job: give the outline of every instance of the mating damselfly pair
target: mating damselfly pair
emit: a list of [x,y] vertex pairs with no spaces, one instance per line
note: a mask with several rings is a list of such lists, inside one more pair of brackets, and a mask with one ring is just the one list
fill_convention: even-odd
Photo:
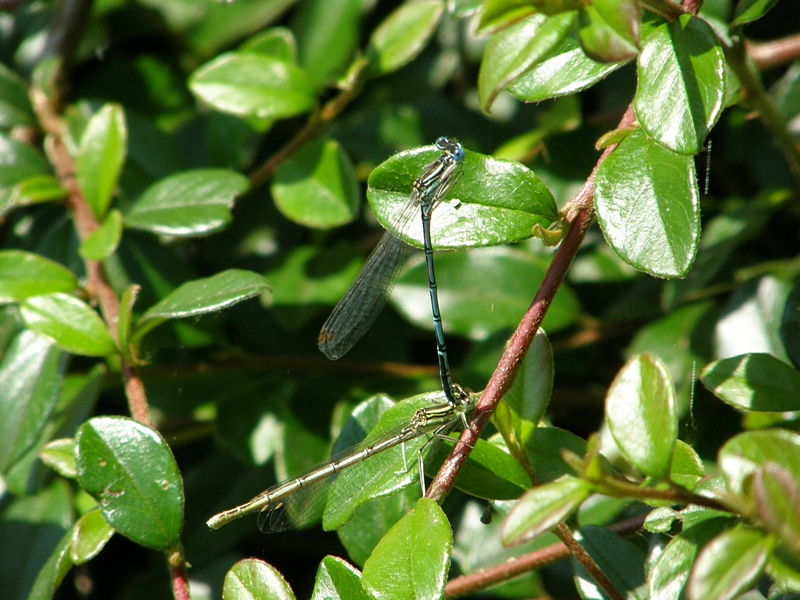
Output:
[[246,503],[213,516],[207,523],[213,530],[245,515],[259,512],[259,528],[266,533],[283,531],[305,526],[330,513],[335,514],[337,504],[351,501],[358,483],[348,486],[349,479],[341,475],[341,471],[398,446],[405,455],[405,445],[413,441],[422,443],[416,447],[420,481],[424,493],[423,451],[433,437],[442,437],[461,421],[467,427],[466,414],[474,408],[476,398],[463,390],[452,381],[438,300],[431,235],[431,215],[437,203],[445,197],[461,176],[465,154],[461,144],[441,136],[434,144],[442,155],[426,166],[421,176],[414,181],[409,197],[394,224],[397,236],[387,230],[352,284],[323,326],[319,336],[319,348],[329,359],[336,360],[349,351],[374,322],[395,282],[408,248],[399,236],[408,229],[418,210],[422,221],[423,243],[437,349],[440,377],[446,402],[416,409],[407,420],[396,427],[381,431],[375,431],[362,442],[299,476],[271,487]]

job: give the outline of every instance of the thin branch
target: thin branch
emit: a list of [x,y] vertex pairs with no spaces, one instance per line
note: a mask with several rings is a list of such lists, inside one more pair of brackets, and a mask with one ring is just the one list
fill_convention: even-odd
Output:
[[769,42],[745,42],[747,53],[755,66],[760,70],[767,69],[792,62],[800,58],[800,34],[796,34],[782,39]]
[[366,76],[367,61],[361,59],[354,67],[354,71],[346,89],[331,100],[320,110],[316,111],[310,116],[306,125],[294,137],[250,174],[249,180],[252,187],[256,187],[269,181],[280,164],[295,153],[298,149],[311,140],[334,120],[361,92]]
[[[41,90],[32,89],[30,93],[33,106],[42,127],[48,135],[47,151],[60,184],[68,193],[67,205],[71,213],[79,239],[83,240],[98,228],[99,224],[92,211],[82,194],[75,177],[75,164],[63,142],[62,135],[65,127],[56,111],[55,107]],[[86,290],[99,305],[112,339],[117,340],[117,324],[119,312],[119,301],[108,280],[102,262],[85,259],[84,263],[87,275]],[[127,399],[132,417],[143,424],[152,425],[146,395],[135,368],[120,358]]]
[[[562,543],[557,543],[497,565],[472,574],[454,578],[447,583],[444,595],[448,598],[455,598],[489,588],[533,570],[537,570],[564,560],[570,556],[568,548]],[[638,517],[624,522],[619,523],[606,527],[610,531],[624,537],[633,535],[640,530],[644,522],[644,517]]]
[[[496,369],[483,393],[469,428],[463,431],[460,440],[443,464],[428,490],[427,496],[440,502],[452,487],[471,450],[476,444],[494,409],[511,386],[552,301],[581,245],[594,216],[593,201],[594,182],[599,167],[617,146],[611,145],[605,149],[589,177],[577,195],[562,211],[569,224],[569,230],[558,249],[530,306],[517,329],[509,341]],[[599,568],[581,549],[575,556],[590,573],[599,572]],[[595,580],[611,598],[621,598],[604,575]],[[620,129],[630,127],[636,122],[631,104],[626,111],[618,125]],[[566,528],[558,528],[557,532],[575,549],[577,543]]]
[[723,37],[719,39],[729,65],[739,79],[742,87],[743,100],[749,104],[772,135],[783,153],[795,182],[796,189],[800,192],[800,150],[796,141],[788,129],[785,119],[765,90],[757,73],[751,68],[751,64],[748,60],[746,46],[740,38],[734,36],[729,44]]

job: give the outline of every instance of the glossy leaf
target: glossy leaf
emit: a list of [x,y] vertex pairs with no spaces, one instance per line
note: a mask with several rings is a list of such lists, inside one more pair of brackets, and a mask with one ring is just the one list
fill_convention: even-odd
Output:
[[120,242],[122,234],[123,218],[122,213],[117,210],[113,210],[108,213],[104,222],[83,241],[79,250],[82,257],[88,260],[100,261],[112,254]]
[[583,456],[586,452],[586,442],[574,434],[556,427],[536,427],[526,444],[525,449],[532,463],[539,482],[546,483],[556,480],[565,475],[570,475],[574,473],[563,460],[561,452],[567,450],[579,456]]
[[357,0],[316,0],[307,4],[299,17],[295,27],[300,45],[299,52],[301,65],[317,88],[321,88],[334,76],[342,71],[351,59],[359,41],[359,21],[361,14],[361,3]]
[[569,36],[554,52],[507,86],[507,90],[518,99],[527,102],[536,102],[572,94],[590,87],[604,78],[609,74],[624,65],[626,61],[615,63],[603,63],[595,61],[588,57],[575,38]]
[[701,458],[693,448],[681,440],[677,440],[670,469],[670,480],[675,483],[691,490],[702,480],[705,475],[704,465]]
[[0,473],[5,473],[36,441],[55,407],[60,390],[67,357],[46,338],[29,331],[23,331],[16,335],[4,354],[0,370]]
[[584,51],[594,60],[611,63],[626,60],[637,55],[639,42],[639,32],[641,17],[639,5],[635,0],[595,0],[592,4],[584,7],[580,12],[578,27],[578,34]]
[[64,267],[39,255],[17,250],[5,250],[0,252],[0,301],[5,302],[21,301],[33,296],[59,292],[72,292],[78,287],[78,281],[74,274]]
[[74,525],[72,531],[72,540],[70,548],[70,560],[75,564],[82,564],[89,561],[99,553],[114,534],[114,530],[104,518],[100,510],[93,510],[82,516]]
[[[477,340],[485,339],[494,332],[516,326],[528,307],[545,274],[549,261],[515,248],[486,248],[466,252],[437,254],[435,258],[438,292],[445,331],[459,334]],[[418,326],[427,329],[432,329],[429,294],[424,262],[419,261],[399,278],[391,301],[405,317]],[[577,297],[569,287],[561,285],[543,323],[543,328],[550,332],[555,332],[573,323],[579,314],[580,306]]]
[[[71,492],[67,483],[60,479],[33,496],[14,499],[4,506],[0,523],[0,588],[6,598],[28,598],[31,593],[37,598],[51,598],[58,584],[71,565],[68,558],[68,532],[73,516]],[[42,589],[49,591],[50,597],[42,593]]]
[[719,451],[718,464],[731,491],[739,494],[743,492],[746,479],[755,473],[758,468],[769,461],[785,468],[793,478],[800,480],[800,435],[783,429],[769,429],[771,430],[754,431],[742,433],[730,439]]
[[41,459],[47,465],[63,476],[72,479],[77,478],[77,467],[75,449],[75,440],[71,437],[54,440],[46,445],[39,453]]
[[418,501],[414,510],[395,525],[382,540],[364,566],[362,581],[364,588],[375,598],[437,598],[442,596],[450,564],[450,554],[452,547],[452,534],[446,517],[439,506],[431,500],[423,498]]
[[627,459],[638,469],[647,475],[655,477],[664,477],[668,475],[678,431],[678,423],[674,387],[665,365],[656,357],[647,352],[628,361],[616,376],[609,389],[606,398],[606,418],[608,426],[617,444]]
[[725,529],[731,526],[731,521],[727,519],[713,519],[686,529],[671,539],[651,567],[648,582],[649,599],[654,600],[670,600],[680,597],[689,578],[692,568],[699,553],[711,540]]
[[90,356],[104,356],[114,353],[116,348],[105,324],[98,314],[89,306],[73,296],[60,293],[32,297],[24,301],[20,307],[22,317],[27,327],[33,331],[49,337],[63,350],[76,354]]
[[591,485],[582,480],[571,477],[563,479],[534,488],[523,495],[506,518],[503,528],[502,539],[504,545],[516,544],[535,538],[567,518],[592,492]]
[[691,597],[712,600],[725,600],[732,599],[756,584],[762,573],[770,552],[774,544],[772,539],[753,529],[739,528],[722,533],[709,543],[698,556],[688,586]]
[[634,103],[637,119],[642,128],[650,137],[673,151],[684,154],[695,154],[702,149],[708,133],[719,118],[724,106],[726,84],[723,52],[712,30],[703,20],[684,14],[673,23],[665,23],[653,29],[646,39],[638,60],[638,85]]
[[650,140],[641,131],[628,135],[600,167],[597,175],[594,198],[598,219],[606,239],[619,256],[637,269],[658,277],[681,277],[689,270],[696,255],[700,231],[699,199],[694,165],[690,157],[672,152]]
[[295,64],[272,56],[248,52],[230,52],[217,57],[194,72],[189,81],[189,87],[197,97],[219,111],[241,117],[254,117],[260,119],[281,119],[305,113],[313,107],[315,100],[313,86],[306,73]]
[[34,175],[23,180],[13,187],[10,195],[6,197],[5,203],[0,203],[0,214],[18,206],[22,206],[58,200],[66,197],[67,193],[61,186],[55,178],[49,175],[39,174],[41,175]]
[[226,575],[223,585],[222,596],[224,600],[294,600],[295,596],[288,584],[280,573],[272,566],[260,560],[254,559],[245,559],[236,563]]
[[174,549],[179,542],[183,521],[183,485],[177,465],[168,445],[155,430],[132,420],[120,417],[96,417],[82,425],[76,437],[77,449],[78,479],[82,487],[98,501],[105,520],[119,533],[146,547],[158,550]]
[[[624,598],[646,598],[644,587],[645,583],[645,557],[642,551],[630,542],[601,527],[595,526],[582,526],[575,538],[593,560],[603,574],[607,576],[613,586]],[[583,598],[602,598],[604,594],[591,576],[573,556],[571,560],[573,566],[575,583]]]
[[297,62],[297,44],[293,32],[288,28],[277,26],[258,33],[247,40],[239,47],[239,51],[245,51],[268,55],[287,62]]
[[234,269],[229,269],[214,276],[185,283],[147,311],[140,321],[135,336],[139,339],[148,331],[167,320],[184,318],[221,310],[242,301],[256,296],[270,288],[269,283],[261,276],[253,272]]
[[349,222],[356,216],[360,201],[360,191],[351,162],[338,143],[332,140],[308,144],[283,163],[277,170],[271,186],[271,190],[277,207],[286,217],[307,227],[328,228],[339,226]]
[[[534,173],[519,163],[502,160],[467,151],[462,176],[460,180],[434,210],[431,226],[434,248],[455,248],[507,244],[531,237],[531,230],[536,223],[545,226],[557,218],[557,208],[550,192]],[[396,222],[406,205],[413,188],[413,183],[423,172],[426,166],[438,158],[441,152],[430,147],[423,147],[394,155],[371,172],[369,179],[367,194],[371,206],[381,224],[395,235],[418,248],[423,248],[421,219],[413,219],[404,230],[398,232]]]
[[357,570],[342,559],[332,556],[326,556],[321,562],[317,572],[312,600],[367,600],[371,598],[361,585],[361,575]]
[[97,217],[103,219],[113,198],[127,153],[127,130],[123,108],[116,104],[107,104],[91,118],[82,135],[78,154],[75,161],[76,175],[83,196]]
[[249,185],[246,178],[235,172],[219,169],[208,169],[183,172],[161,180],[147,189],[126,214],[124,221],[126,226],[165,235],[190,237],[204,235],[225,228],[232,219],[230,211],[235,198],[248,190]]
[[731,26],[739,26],[759,19],[765,15],[777,2],[777,0],[738,0],[733,20],[731,22]]
[[445,6],[443,0],[422,0],[418,2],[403,4],[388,16],[372,33],[366,53],[370,63],[369,71],[373,75],[387,74],[400,68],[417,56],[427,44],[437,25]]
[[554,366],[552,348],[544,331],[540,329],[537,333],[524,359],[521,367],[511,387],[503,398],[515,416],[514,429],[515,436],[521,445],[525,445],[533,431],[539,423],[549,403],[553,388]]
[[13,198],[13,190],[16,185],[35,176],[49,174],[48,164],[41,155],[32,147],[14,139],[0,132],[0,209],[6,210]]
[[752,485],[752,492],[758,517],[766,525],[768,530],[775,534],[785,547],[796,555],[800,550],[800,485],[787,470],[774,463],[767,462],[758,469],[754,475]]
[[518,21],[534,13],[536,9],[531,3],[524,0],[486,0],[482,3],[481,10],[480,21],[478,27],[478,33],[484,34],[491,33],[508,25]]
[[750,411],[793,411],[800,410],[800,373],[785,363],[768,354],[754,353],[734,357],[717,361],[708,365],[701,375],[701,380],[706,387],[719,398],[738,409]]
[[19,126],[33,126],[36,121],[28,95],[26,84],[16,73],[4,65],[0,65],[0,128],[8,129]]
[[478,80],[478,89],[481,106],[487,113],[500,92],[508,85],[544,59],[562,44],[573,28],[577,17],[577,12],[566,12],[549,17],[539,14],[532,15],[496,34],[491,38],[485,49]]

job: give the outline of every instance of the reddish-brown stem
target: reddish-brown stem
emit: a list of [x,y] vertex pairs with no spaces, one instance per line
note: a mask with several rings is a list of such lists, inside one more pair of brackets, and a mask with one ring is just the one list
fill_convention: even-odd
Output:
[[[100,226],[97,219],[83,196],[76,179],[74,162],[64,144],[61,136],[64,126],[54,107],[46,96],[40,90],[32,89],[31,94],[32,102],[42,128],[49,136],[47,145],[48,155],[52,163],[59,182],[68,194],[67,205],[71,213],[79,239],[83,240]],[[107,278],[102,262],[86,259],[84,263],[87,275],[85,288],[92,298],[99,306],[112,338],[117,340],[117,324],[119,312],[119,301]],[[134,367],[121,359],[123,377],[130,410],[132,417],[143,424],[152,425],[149,413],[149,409],[144,389]]]
[[[460,441],[443,464],[428,490],[428,497],[440,501],[450,490],[470,451],[476,444],[494,409],[511,386],[546,313],[574,258],[593,219],[593,191],[596,175],[600,166],[616,146],[612,145],[605,149],[591,174],[578,194],[562,211],[569,224],[569,230],[559,247],[529,308],[509,342],[480,400],[470,427],[462,432]],[[600,572],[597,566],[582,550],[575,556],[591,574]],[[596,581],[611,598],[620,598],[619,594],[602,574]],[[633,107],[629,106],[618,126],[624,128],[633,126],[635,122]],[[578,546],[565,526],[557,530],[558,534],[568,540],[570,547]]]
[[[455,578],[447,583],[445,594],[446,598],[455,598],[481,590],[486,589],[532,570],[536,570],[568,558],[570,554],[569,548],[561,542],[475,573]],[[639,531],[644,522],[644,517],[638,517],[607,527],[611,531],[622,536],[632,535]]]
[[747,53],[755,66],[759,69],[766,69],[791,62],[800,58],[800,34],[796,34],[782,39],[768,42],[746,42]]

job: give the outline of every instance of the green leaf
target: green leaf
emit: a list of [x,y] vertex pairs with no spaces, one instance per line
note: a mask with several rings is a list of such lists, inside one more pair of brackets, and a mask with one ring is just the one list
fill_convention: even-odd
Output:
[[5,351],[0,369],[0,472],[5,474],[9,467],[34,445],[56,405],[66,364],[67,357],[47,339],[29,331],[21,331]]
[[536,487],[523,495],[506,518],[503,526],[502,541],[505,546],[524,542],[533,539],[565,519],[576,510],[581,503],[592,493],[592,486],[584,481],[570,476],[563,479]]
[[526,444],[525,449],[530,459],[539,482],[546,483],[556,480],[565,475],[570,475],[575,472],[563,461],[562,450],[568,450],[579,456],[583,456],[586,452],[586,442],[571,432],[555,427],[536,427]]
[[115,209],[108,213],[104,222],[83,241],[79,249],[80,256],[88,260],[101,261],[111,255],[117,247],[121,239],[122,234],[123,218],[122,213]]
[[75,160],[76,175],[82,194],[98,219],[104,218],[113,197],[127,152],[127,131],[123,108],[117,104],[105,104],[90,120],[81,138],[80,147]]
[[690,597],[711,600],[726,600],[733,599],[756,584],[763,571],[774,544],[773,539],[754,529],[738,528],[721,534],[704,547],[697,559],[688,586]]
[[[56,587],[70,566],[68,558],[68,532],[72,519],[72,500],[69,486],[64,480],[58,480],[35,495],[11,500],[4,506],[0,523],[0,587],[5,598],[28,598],[29,594],[44,587],[50,589],[49,597],[37,591],[37,598],[51,598]],[[45,578],[41,582],[35,580]]]
[[179,542],[183,521],[183,485],[177,465],[168,445],[156,430],[129,419],[120,417],[96,417],[81,426],[76,436],[77,450],[78,479],[82,487],[97,500],[105,520],[119,533],[146,547],[157,550],[173,550]]
[[16,73],[4,65],[0,64],[0,128],[8,129],[19,126],[33,126],[37,123],[28,95],[26,84]]
[[13,189],[19,184],[35,176],[49,174],[49,167],[46,161],[33,147],[0,133],[0,210],[6,210],[14,198]]
[[333,76],[343,71],[351,59],[359,41],[359,22],[361,14],[361,3],[357,0],[314,0],[305,4],[294,26],[300,45],[300,63],[308,74],[316,88],[324,87]]
[[616,63],[603,63],[595,61],[588,57],[575,38],[569,36],[560,46],[531,69],[507,86],[507,90],[518,99],[527,102],[538,102],[552,98],[570,95],[590,87],[604,78],[609,74],[624,65],[627,61]]
[[709,132],[717,121],[724,107],[726,84],[723,52],[712,29],[700,19],[684,14],[672,23],[665,23],[651,30],[646,39],[638,60],[638,83],[634,106],[638,122],[649,137],[675,152],[692,155],[700,151]]
[[541,419],[549,403],[553,389],[554,367],[552,348],[544,331],[540,329],[537,333],[524,359],[511,388],[506,393],[503,398],[513,413],[514,419],[514,434],[520,445],[525,445]]
[[793,478],[800,480],[800,435],[783,429],[766,430],[745,432],[733,437],[719,450],[718,463],[720,469],[725,477],[730,492],[739,494],[743,493],[745,482],[760,466],[768,462],[776,463],[790,472]]
[[350,556],[356,564],[363,565],[386,533],[412,510],[421,496],[421,491],[419,485],[412,485],[405,489],[387,496],[371,500],[357,509],[349,522],[337,530],[337,535]]
[[[645,557],[642,551],[630,542],[602,527],[594,526],[586,526],[581,528],[575,538],[610,581],[615,589],[625,598],[645,598],[644,588],[645,582]],[[604,597],[593,578],[574,557],[571,558],[576,586],[580,590],[582,598],[600,598]]]
[[248,180],[240,174],[222,169],[208,169],[183,172],[163,179],[148,188],[125,215],[125,226],[171,236],[191,237],[205,235],[226,227],[232,219],[230,209],[235,198],[249,190]]
[[534,13],[536,9],[532,3],[527,0],[485,0],[482,4],[480,19],[477,32],[483,34],[488,33],[492,33],[497,30],[519,21]]
[[617,444],[627,459],[638,469],[647,475],[662,478],[668,476],[678,432],[678,423],[674,387],[665,365],[656,357],[647,352],[628,361],[616,376],[607,393],[606,400],[606,418],[608,426]]
[[733,19],[730,24],[732,26],[739,26],[759,19],[765,15],[777,2],[777,0],[739,0],[736,6]]
[[800,485],[787,470],[776,464],[768,462],[757,469],[754,475],[752,483],[752,492],[758,517],[766,526],[769,531],[775,534],[785,547],[796,555],[800,552]]
[[599,222],[607,241],[621,258],[636,268],[657,277],[681,277],[688,272],[696,255],[700,233],[699,200],[695,170],[691,157],[671,152],[648,138],[640,130],[627,136],[598,169],[594,198]]
[[72,566],[69,554],[72,540],[71,532],[67,532],[63,537],[39,572],[28,596],[26,600],[51,600],[54,596],[60,584]]
[[364,567],[362,580],[364,588],[375,598],[437,598],[442,597],[450,564],[450,554],[452,547],[452,534],[446,517],[439,506],[431,500],[423,498],[418,501],[415,510],[400,521],[392,528],[378,545]]
[[[438,291],[445,330],[477,340],[485,339],[494,332],[516,326],[530,304],[545,274],[549,260],[516,248],[503,247],[481,249],[458,253],[443,253],[435,257]],[[417,326],[432,330],[429,295],[424,262],[419,262],[401,276],[392,297],[392,302],[403,315]],[[561,285],[543,323],[543,328],[552,333],[572,324],[579,315],[580,305],[577,297],[569,287]],[[480,280],[480,287],[474,284]]]
[[308,144],[280,165],[270,187],[277,207],[286,217],[308,227],[327,228],[339,226],[349,222],[356,216],[359,205],[360,191],[351,162],[338,143],[332,140]]
[[386,74],[396,70],[405,65],[418,55],[427,44],[438,23],[445,6],[443,0],[420,0],[419,2],[405,3],[391,13],[372,33],[366,53],[370,63],[369,73],[374,76]]
[[99,553],[114,534],[114,530],[104,518],[100,510],[92,510],[80,518],[72,528],[72,541],[70,549],[70,559],[75,564],[82,564],[89,561]]
[[579,13],[578,32],[582,47],[588,56],[597,61],[609,63],[627,60],[635,56],[638,52],[641,17],[639,5],[635,0],[594,0],[591,5],[584,6]]
[[270,289],[270,285],[262,276],[249,271],[230,269],[213,276],[185,283],[147,311],[138,324],[138,328],[134,335],[135,340],[139,340],[146,333],[158,325],[169,319],[179,319],[221,310],[258,295]]
[[39,456],[43,462],[64,477],[73,479],[77,478],[77,467],[75,450],[76,448],[74,438],[62,438],[50,442],[40,451]]
[[337,557],[327,555],[321,562],[317,572],[312,600],[367,600],[371,598],[361,585],[361,573],[345,561]]
[[669,480],[690,490],[694,489],[700,481],[704,478],[705,474],[704,466],[702,460],[694,449],[686,443],[681,440],[677,440],[670,469]]
[[297,46],[294,34],[290,29],[283,27],[277,26],[258,33],[247,40],[237,49],[241,52],[252,52],[266,55],[274,57],[286,62],[297,62]]
[[[558,217],[557,207],[550,192],[533,172],[520,164],[466,151],[462,177],[449,193],[434,209],[431,227],[434,248],[456,248],[506,244],[530,238],[533,225],[546,226]],[[430,163],[438,158],[442,152],[428,146],[396,154],[373,170],[369,177],[367,195],[372,208],[380,223],[401,239],[419,248],[423,248],[421,219],[415,218],[401,231],[396,230],[397,221],[404,211],[416,180]]]
[[509,27],[491,38],[485,49],[478,78],[478,88],[480,103],[484,111],[488,112],[500,92],[512,82],[549,56],[563,43],[574,27],[577,17],[577,12],[565,12],[549,17],[537,13]]
[[67,192],[63,189],[55,178],[49,175],[34,175],[21,181],[13,187],[11,194],[7,196],[5,204],[0,204],[0,214],[4,213],[12,208],[57,200],[67,197]]
[[49,337],[62,349],[75,354],[90,356],[106,356],[116,352],[116,347],[102,319],[92,308],[80,300],[67,294],[57,293],[28,298],[20,306],[21,315],[27,327],[33,331]]
[[800,372],[769,354],[755,353],[737,356],[714,362],[706,367],[700,377],[704,385],[715,395],[728,404],[740,410],[751,411],[800,411]]
[[254,117],[260,119],[281,119],[305,113],[314,106],[315,100],[313,83],[302,69],[293,63],[271,56],[249,52],[228,52],[217,57],[194,72],[189,79],[189,87],[197,97],[219,111],[241,117]]
[[0,252],[0,301],[5,302],[21,301],[33,296],[58,292],[71,292],[78,288],[78,281],[74,274],[64,267],[37,254],[16,250],[5,250]]
[[690,575],[697,556],[703,547],[721,532],[731,526],[732,520],[724,518],[720,518],[705,521],[685,530],[672,538],[657,558],[651,568],[648,583],[649,599],[654,600],[669,600],[682,597],[682,592]]
[[263,561],[255,559],[246,559],[238,562],[227,572],[223,585],[222,596],[224,600],[294,600],[295,597],[289,585],[276,569]]

